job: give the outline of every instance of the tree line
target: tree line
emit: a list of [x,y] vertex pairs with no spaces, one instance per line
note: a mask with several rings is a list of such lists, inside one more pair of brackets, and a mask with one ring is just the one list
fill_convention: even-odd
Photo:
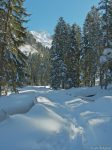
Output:
[[55,89],[62,88],[67,88],[85,86],[95,86],[97,81],[99,80],[99,85],[100,83],[101,88],[105,87],[106,90],[108,84],[111,83],[112,79],[112,0],[100,0],[98,7],[93,6],[87,15],[83,26],[82,32],[80,28],[77,24],[73,24],[72,26],[65,22],[65,20],[61,17],[60,17],[55,29],[55,32],[53,38],[52,47],[50,51],[51,68],[50,79],[51,87]]
[[61,16],[55,28],[55,33],[54,31],[52,46],[50,50],[42,47],[42,45],[37,44],[37,49],[41,49],[40,50],[39,54],[32,54],[27,57],[20,51],[19,47],[25,43],[28,35],[28,31],[24,24],[29,20],[27,18],[29,15],[24,7],[25,0],[0,0],[0,93],[5,90],[5,87],[9,87],[16,92],[16,87],[26,85],[50,85],[54,89],[63,88],[67,88],[85,86],[95,86],[98,79],[100,84],[102,88],[104,85],[106,89],[109,82],[110,83],[112,79],[112,0],[100,0],[98,7],[93,6],[90,11],[87,15],[82,29],[76,23],[72,25],[68,24]]

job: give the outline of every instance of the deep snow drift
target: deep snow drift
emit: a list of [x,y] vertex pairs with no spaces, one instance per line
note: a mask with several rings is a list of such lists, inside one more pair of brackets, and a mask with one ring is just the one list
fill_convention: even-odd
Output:
[[4,96],[0,97],[0,150],[95,150],[101,150],[105,149],[108,150],[112,150],[112,86],[109,87],[108,90],[101,90],[100,87],[88,88],[80,88],[74,89],[53,91],[47,87],[29,87],[31,86],[20,89],[19,94],[12,94],[8,96]]

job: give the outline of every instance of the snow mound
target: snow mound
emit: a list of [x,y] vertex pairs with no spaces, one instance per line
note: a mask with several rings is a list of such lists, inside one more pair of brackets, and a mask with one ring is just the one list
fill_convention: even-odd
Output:
[[47,98],[43,97],[41,97],[41,96],[37,98],[35,102],[35,103],[39,103],[50,106],[56,107],[56,103],[55,103],[51,101]]
[[86,101],[88,100],[85,100],[81,97],[77,98],[73,99],[75,100],[67,101],[66,100],[65,105],[73,109],[79,107],[81,105],[89,103]]
[[[2,106],[2,109],[0,109],[0,116],[1,120],[0,125],[0,149],[3,150],[11,149],[12,150],[75,150],[73,149],[80,150],[103,149],[112,149],[112,133],[111,135],[112,127],[112,86],[110,85],[107,90],[101,90],[100,87],[96,87],[74,88],[67,90],[52,90],[47,87],[43,87],[31,86],[25,87],[19,90],[20,94],[12,94],[8,96],[0,97],[0,106]],[[6,118],[8,113],[11,117]]]
[[94,126],[97,125],[104,123],[108,121],[109,121],[109,119],[104,117],[105,118],[98,118],[92,119],[88,121],[90,125]]
[[74,139],[78,134],[82,134],[83,132],[83,128],[79,127],[76,127],[74,123],[72,122],[67,118],[60,115],[52,109],[47,107],[45,102],[43,105],[41,102],[38,102],[31,110],[31,111],[27,113],[27,115],[33,118],[37,118],[32,121],[34,125],[35,123],[37,127],[38,126],[39,129],[43,131],[43,130],[47,132],[61,133],[63,131],[67,132],[70,138],[70,139]]

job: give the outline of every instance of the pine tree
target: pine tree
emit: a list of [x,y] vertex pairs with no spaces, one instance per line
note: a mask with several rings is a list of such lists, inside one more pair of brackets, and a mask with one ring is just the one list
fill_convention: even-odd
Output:
[[50,68],[49,57],[49,49],[45,48],[41,45],[41,52],[38,51],[38,53],[30,54],[28,57],[28,71],[30,75],[30,77],[31,77],[29,81],[30,81],[29,84],[34,85],[40,85],[38,86],[42,85],[40,86],[44,85],[48,85],[49,83],[49,72]]
[[69,44],[69,48],[67,52],[68,60],[67,58],[68,62],[67,60],[68,76],[68,81],[70,85],[68,86],[73,87],[79,87],[80,81],[79,82],[80,74],[80,59],[81,43],[81,31],[79,26],[75,24],[73,24],[71,28]]
[[[108,49],[111,49],[112,52],[112,0],[101,0],[99,4],[99,10],[101,13],[102,24],[101,24],[103,36],[102,35],[103,44],[103,48],[106,54],[106,50],[108,54]],[[105,89],[107,88],[108,82],[108,69],[110,69],[110,67],[109,67],[111,63],[112,62],[107,61],[103,63],[101,63],[100,76],[100,80],[101,88],[104,84],[105,85]]]
[[[0,55],[2,64],[1,68],[1,72],[2,82],[6,83],[11,84],[12,84],[14,90],[16,90],[16,85],[19,80],[20,83],[21,74],[23,77],[24,73],[22,73],[22,71],[24,72],[25,62],[25,58],[19,49],[19,46],[24,43],[24,41],[26,34],[26,29],[27,28],[23,27],[23,23],[27,22],[26,21],[24,18],[28,16],[26,13],[26,11],[23,6],[24,2],[24,0],[2,0],[0,3],[0,13],[2,17],[2,18],[0,17],[1,21],[2,19],[2,24],[0,24],[1,28],[2,39],[0,39],[0,46],[1,44],[0,51]],[[1,84],[0,86],[4,85],[1,82]],[[3,78],[4,76],[4,80]]]
[[83,47],[82,64],[83,68],[84,84],[87,86],[94,86],[95,84],[96,75],[98,74],[99,70],[99,59],[101,54],[102,44],[101,37],[100,20],[99,14],[96,7],[95,9],[94,5],[91,9],[91,10],[87,15],[84,25],[83,34]]
[[98,8],[101,13],[102,25],[101,23],[103,34],[103,40],[104,46],[103,44],[104,48],[105,48],[109,47],[108,48],[112,47],[112,1],[110,0],[100,0],[99,7]]
[[51,86],[56,89],[61,87],[64,88],[65,88],[66,81],[67,69],[65,62],[66,56],[67,47],[68,41],[67,42],[68,38],[67,36],[68,34],[68,27],[66,23],[62,17],[59,20],[55,30],[55,35],[54,33],[53,39],[51,51],[51,59],[50,57],[51,61]]

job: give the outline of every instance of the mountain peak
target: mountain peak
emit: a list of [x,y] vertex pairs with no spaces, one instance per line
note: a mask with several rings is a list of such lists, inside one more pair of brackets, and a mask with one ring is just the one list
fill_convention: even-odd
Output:
[[45,47],[51,48],[52,40],[52,39],[49,33],[45,31],[30,31],[30,32],[36,40],[38,42],[39,42]]
[[38,44],[41,43],[40,45],[42,46],[41,49],[44,48],[51,48],[52,40],[52,39],[49,33],[45,31],[41,31],[37,32],[35,31],[31,31],[27,33],[27,36],[25,44],[19,47],[19,48],[21,51],[22,52],[27,56],[29,56],[29,54],[39,53],[39,49],[41,48],[38,48]]

